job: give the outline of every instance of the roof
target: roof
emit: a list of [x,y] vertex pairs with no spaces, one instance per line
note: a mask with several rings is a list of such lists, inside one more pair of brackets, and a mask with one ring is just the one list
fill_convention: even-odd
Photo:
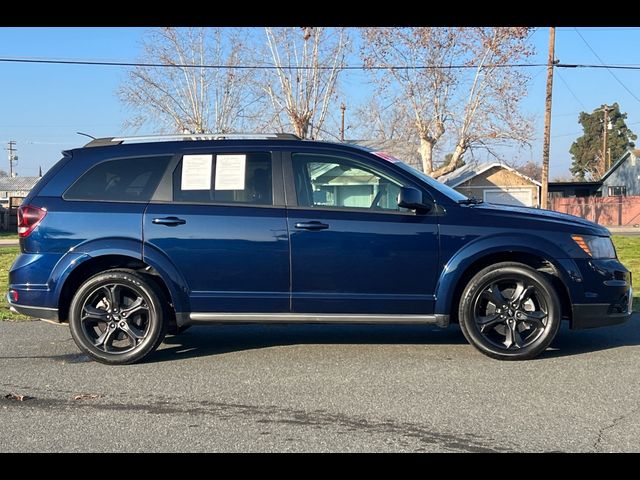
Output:
[[5,176],[0,178],[0,191],[27,191],[31,190],[40,179],[42,177],[34,176],[22,176],[11,177]]
[[204,133],[200,134],[177,134],[136,136],[124,137],[110,137],[94,138],[83,147],[92,147],[114,145],[118,145],[124,143],[142,143],[166,141],[187,141],[210,140],[227,140],[272,139],[295,140],[302,140],[296,135],[288,133],[272,133],[264,134],[242,133],[238,134],[214,133]]
[[550,182],[548,183],[549,187],[555,186],[556,187],[598,187],[602,185],[602,181],[568,181]]
[[637,158],[640,158],[640,149],[628,149],[609,169],[601,178],[600,181],[602,183],[621,165],[628,159],[630,155],[632,155]]
[[513,168],[505,164],[498,162],[479,163],[474,163],[465,165],[448,174],[441,176],[437,180],[451,187],[455,187],[495,167],[503,168],[512,172],[539,186],[542,186],[540,182],[525,175]]

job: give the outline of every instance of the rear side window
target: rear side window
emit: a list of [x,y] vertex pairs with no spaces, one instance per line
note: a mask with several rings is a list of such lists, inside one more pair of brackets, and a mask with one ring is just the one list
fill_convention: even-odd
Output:
[[105,161],[94,166],[83,175],[62,195],[65,200],[121,201],[149,201],[153,194],[164,172],[171,157],[167,156],[155,157],[129,158]]
[[271,155],[267,152],[252,152],[239,154],[215,154],[185,155],[177,166],[173,174],[173,201],[178,202],[201,203],[241,203],[261,205],[273,205],[272,188],[272,174]]

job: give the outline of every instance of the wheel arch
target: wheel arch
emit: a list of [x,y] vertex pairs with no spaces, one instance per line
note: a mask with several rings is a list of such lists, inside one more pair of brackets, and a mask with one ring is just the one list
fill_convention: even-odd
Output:
[[536,238],[537,248],[531,246],[532,239],[528,237],[525,242],[519,237],[515,243],[513,238],[507,243],[505,238],[500,239],[502,245],[497,245],[493,242],[481,242],[467,246],[452,256],[443,269],[436,287],[436,298],[435,313],[449,315],[451,323],[457,323],[457,308],[462,293],[465,287],[474,275],[484,268],[493,264],[508,261],[521,263],[531,267],[547,275],[555,289],[561,302],[562,316],[570,320],[572,316],[571,294],[568,286],[571,276],[563,264],[557,258],[562,258],[558,248],[541,238],[539,243]]
[[180,310],[176,309],[183,306],[178,292],[164,281],[163,272],[157,270],[140,259],[126,254],[109,253],[95,256],[85,255],[70,262],[60,279],[56,282],[58,286],[54,294],[57,299],[60,321],[68,321],[69,309],[72,298],[82,283],[92,276],[104,271],[114,269],[130,269],[145,274],[157,285],[164,295],[170,306],[174,317],[171,321],[175,321],[175,312]]

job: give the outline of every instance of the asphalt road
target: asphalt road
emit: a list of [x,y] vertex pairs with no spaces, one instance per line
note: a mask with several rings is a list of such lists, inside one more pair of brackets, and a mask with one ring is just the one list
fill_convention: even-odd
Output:
[[[625,325],[576,333],[563,328],[553,347],[539,359],[525,362],[500,362],[482,356],[466,343],[459,329],[415,326],[234,326],[194,327],[180,336],[170,337],[145,364],[112,368],[96,363],[79,354],[66,327],[37,322],[0,322],[0,452],[49,451],[135,452],[142,451],[182,452],[187,451],[338,451],[468,452],[553,451],[587,452],[640,451],[640,314]],[[23,401],[4,398],[11,394],[34,397]]]

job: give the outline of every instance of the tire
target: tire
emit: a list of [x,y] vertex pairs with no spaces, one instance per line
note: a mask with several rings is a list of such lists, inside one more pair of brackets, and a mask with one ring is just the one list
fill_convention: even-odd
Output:
[[153,281],[135,271],[118,269],[106,271],[90,278],[82,284],[76,293],[70,305],[69,322],[72,337],[79,348],[98,362],[112,365],[129,364],[140,361],[156,349],[165,337],[168,317],[163,295]]
[[505,360],[524,360],[534,358],[546,349],[555,337],[559,329],[561,318],[560,302],[557,293],[544,275],[526,265],[513,262],[505,262],[490,266],[480,271],[469,281],[462,294],[458,313],[461,329],[466,339],[483,354],[496,359]]

